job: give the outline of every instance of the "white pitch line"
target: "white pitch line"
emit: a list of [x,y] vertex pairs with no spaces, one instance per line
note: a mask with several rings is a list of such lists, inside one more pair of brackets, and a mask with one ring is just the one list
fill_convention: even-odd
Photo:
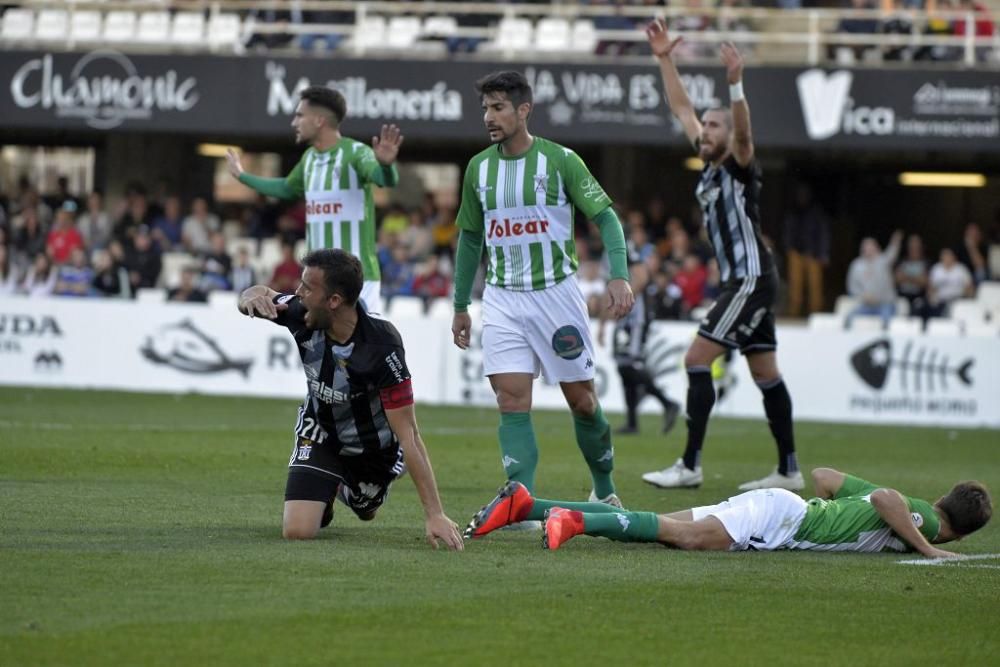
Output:
[[[1000,553],[995,553],[991,554],[979,554],[963,556],[956,558],[913,559],[897,561],[898,564],[913,565],[925,565],[936,566],[954,563],[961,563],[967,561],[977,560],[1000,559]],[[994,566],[984,566],[988,568]]]

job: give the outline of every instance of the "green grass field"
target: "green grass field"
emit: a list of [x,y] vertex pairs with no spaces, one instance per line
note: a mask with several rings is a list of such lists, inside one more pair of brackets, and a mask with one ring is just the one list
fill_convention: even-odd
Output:
[[[539,533],[502,533],[468,545],[465,553],[435,552],[423,541],[421,511],[411,480],[403,479],[374,523],[363,524],[341,506],[333,525],[311,543],[284,543],[280,538],[280,514],[295,403],[281,401],[0,388],[0,665],[513,665],[701,665],[787,664],[802,665],[996,665],[1000,654],[1000,559],[921,567],[897,564],[910,556],[806,553],[681,553],[653,545],[623,544],[581,536],[556,553],[541,550]],[[797,432],[802,467],[834,466],[933,500],[959,479],[976,478],[1000,492],[1000,437],[997,432],[801,424]],[[711,423],[705,457],[706,483],[698,490],[664,492],[642,484],[640,473],[670,463],[680,453],[684,427],[663,439],[650,417],[641,436],[616,439],[618,492],[630,508],[663,511],[719,501],[773,466],[773,446],[764,422],[721,420]],[[495,438],[495,410],[420,407],[418,414],[448,514],[463,525],[502,482]],[[537,493],[544,497],[584,499],[591,486],[565,413],[537,413],[535,420],[542,452]],[[1000,553],[999,520],[954,548],[964,553]]]

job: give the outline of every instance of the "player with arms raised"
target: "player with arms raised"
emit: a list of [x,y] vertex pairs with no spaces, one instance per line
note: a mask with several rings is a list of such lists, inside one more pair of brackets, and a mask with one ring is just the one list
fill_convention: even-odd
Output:
[[306,240],[309,249],[340,248],[361,259],[365,280],[360,299],[369,312],[381,313],[380,272],[376,244],[376,226],[372,186],[391,187],[398,183],[399,177],[394,165],[403,137],[395,125],[382,126],[380,136],[372,138],[372,147],[342,135],[339,128],[347,113],[346,102],[341,92],[322,86],[311,86],[301,91],[292,122],[297,143],[310,145],[287,178],[264,178],[245,172],[236,153],[229,149],[227,156],[230,173],[241,182],[262,194],[283,199],[306,198]]
[[577,443],[590,469],[593,482],[592,498],[620,505],[611,476],[614,461],[609,425],[600,408],[594,386],[593,346],[587,309],[575,276],[577,261],[574,237],[575,209],[597,223],[612,267],[607,289],[609,314],[616,319],[630,312],[634,299],[629,285],[624,233],[608,196],[574,151],[529,133],[527,124],[532,108],[532,90],[521,73],[508,71],[491,74],[476,83],[492,145],[471,159],[465,172],[457,224],[461,231],[456,261],[453,332],[454,343],[463,350],[470,345],[472,323],[467,311],[473,282],[485,244],[488,264],[483,302],[483,362],[500,410],[499,442],[506,476],[533,488],[538,454],[530,413],[533,381],[541,369],[550,382],[558,382],[573,414]]
[[805,484],[797,465],[793,432],[791,399],[777,365],[775,326],[773,310],[777,292],[777,275],[770,252],[761,239],[759,205],[762,174],[754,152],[749,109],[742,87],[743,59],[731,42],[722,44],[721,54],[730,87],[731,108],[709,109],[699,120],[670,55],[682,38],[670,39],[663,20],[656,20],[646,28],[647,38],[659,63],[669,107],[705,165],[696,192],[719,268],[723,291],[701,323],[697,336],[684,357],[689,381],[686,402],[688,432],[686,448],[682,458],[669,468],[644,474],[642,479],[661,488],[692,487],[702,484],[701,453],[709,416],[716,399],[711,370],[713,362],[729,349],[739,349],[745,356],[752,376],[762,393],[765,413],[779,452],[777,468],[766,477],[740,485],[740,490],[766,488],[803,489]]

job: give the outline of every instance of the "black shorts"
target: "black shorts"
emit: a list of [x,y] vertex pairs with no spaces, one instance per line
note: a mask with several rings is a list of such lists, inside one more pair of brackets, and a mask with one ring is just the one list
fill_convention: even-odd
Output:
[[405,471],[402,451],[398,444],[386,449],[355,456],[342,456],[329,448],[303,438],[297,438],[291,455],[285,493],[285,500],[309,500],[327,502],[336,496],[357,514],[366,514],[380,507],[386,501],[391,483]]
[[728,348],[740,350],[744,354],[776,350],[775,320],[773,310],[777,292],[776,274],[772,273],[724,286],[722,292],[700,324],[698,334]]

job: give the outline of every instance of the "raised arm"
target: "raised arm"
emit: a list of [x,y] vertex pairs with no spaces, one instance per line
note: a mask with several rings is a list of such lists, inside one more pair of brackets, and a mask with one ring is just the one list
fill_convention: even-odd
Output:
[[730,100],[733,123],[733,137],[731,149],[734,158],[739,165],[745,167],[749,164],[753,157],[754,151],[751,129],[749,106],[743,92],[742,79],[744,64],[742,56],[733,44],[728,41],[721,45],[720,54],[727,71],[727,78],[730,88]]
[[445,515],[440,499],[434,475],[426,448],[420,436],[416,423],[414,407],[412,403],[385,411],[390,427],[399,439],[408,471],[412,478],[425,512],[425,531],[428,542],[437,549],[439,538],[450,550],[462,550],[464,545],[457,525]]
[[692,145],[697,148],[697,142],[701,134],[702,127],[695,110],[687,94],[671,55],[676,46],[682,41],[681,37],[671,40],[665,23],[662,19],[657,19],[646,26],[646,35],[654,55],[658,61],[668,105],[672,113],[681,124],[687,137]]
[[238,154],[232,149],[227,149],[226,157],[228,168],[232,176],[240,182],[263,195],[283,199],[295,199],[302,196],[303,192],[301,184],[301,162],[287,178],[266,178],[247,173],[243,168]]
[[900,538],[910,545],[913,549],[930,558],[957,557],[955,553],[939,549],[930,544],[913,522],[909,508],[904,497],[897,491],[887,488],[880,488],[870,494],[870,502],[882,519],[893,531]]
[[238,303],[238,308],[241,313],[250,317],[261,316],[271,319],[275,319],[281,311],[287,309],[287,304],[274,304],[274,298],[280,294],[266,285],[256,285],[246,289],[241,293]]

